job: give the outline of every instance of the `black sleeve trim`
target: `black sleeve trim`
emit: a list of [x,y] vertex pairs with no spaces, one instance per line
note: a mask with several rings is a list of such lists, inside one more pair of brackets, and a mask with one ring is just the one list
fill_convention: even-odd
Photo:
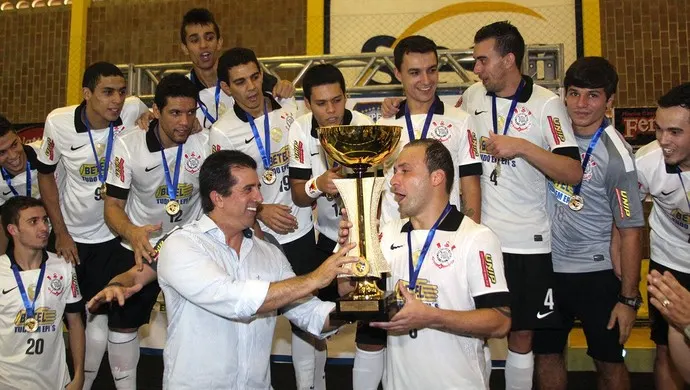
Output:
[[107,195],[114,198],[122,200],[127,200],[129,190],[107,183],[106,186],[107,186],[106,191]]
[[37,160],[35,164],[35,168],[39,173],[44,174],[51,174],[55,172],[57,165],[57,164],[53,165],[49,165],[45,164],[40,161]]
[[553,149],[553,153],[556,154],[569,157],[579,162],[581,161],[580,159],[580,155],[579,148],[577,147],[563,147],[559,148]]
[[312,176],[312,170],[310,169],[300,168],[290,167],[289,170],[289,177],[292,179],[309,180]]
[[80,300],[80,301],[73,303],[66,304],[65,309],[65,313],[80,313],[83,311],[84,307],[85,304],[83,300]]
[[484,308],[507,307],[511,307],[510,292],[497,292],[495,293],[490,293],[474,297],[475,306],[477,309]]
[[463,165],[458,167],[459,175],[460,178],[468,176],[481,176],[483,171],[482,168],[482,164],[483,163],[479,162],[478,163],[474,163],[466,165]]

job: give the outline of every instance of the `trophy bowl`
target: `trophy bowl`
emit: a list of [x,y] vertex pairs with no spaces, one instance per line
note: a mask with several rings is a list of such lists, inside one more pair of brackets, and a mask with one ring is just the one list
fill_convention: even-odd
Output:
[[364,177],[367,169],[381,164],[397,150],[402,127],[398,126],[360,125],[326,126],[318,129],[319,140],[324,151],[332,160],[355,171],[355,178],[334,179],[341,200],[351,219],[350,240],[357,241],[357,247],[351,249],[347,255],[360,258],[358,262],[352,265],[348,265],[355,283],[354,290],[336,301],[336,310],[331,314],[331,318],[336,320],[357,321],[388,320],[397,308],[394,293],[382,291],[377,284],[383,273],[390,272],[390,267],[384,258],[378,240],[378,204],[386,179],[379,177]]

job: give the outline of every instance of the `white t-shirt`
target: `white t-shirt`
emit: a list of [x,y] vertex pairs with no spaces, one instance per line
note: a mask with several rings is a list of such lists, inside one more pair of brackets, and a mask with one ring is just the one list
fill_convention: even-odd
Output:
[[[182,145],[182,149],[176,198],[180,205],[180,213],[170,217],[166,212],[165,207],[169,200],[168,190],[161,152],[161,146],[156,136],[155,129],[157,122],[153,121],[147,132],[137,128],[130,130],[115,140],[107,183],[109,196],[126,201],[125,212],[134,225],[140,226],[162,222],[162,229],[149,235],[149,241],[152,246],[167,232],[175,226],[180,225],[196,220],[202,213],[199,191],[199,172],[203,162],[210,152],[208,142],[208,132],[204,131],[190,135],[186,142]],[[171,181],[173,184],[178,147],[164,149]],[[129,243],[123,240],[122,245],[131,250]]]
[[[276,237],[281,244],[289,243],[307,234],[313,227],[311,207],[297,207],[292,200],[289,177],[290,146],[288,140],[289,129],[295,119],[297,112],[296,101],[292,98],[275,100],[269,95],[264,95],[272,109],[269,113],[270,141],[270,169],[274,172],[275,180],[272,185],[266,184],[262,178],[266,170],[258,148],[257,142],[243,110],[236,104],[211,127],[210,134],[210,142],[212,152],[225,149],[238,150],[251,156],[257,162],[257,173],[261,181],[261,191],[265,204],[281,204],[291,207],[292,213],[297,219],[298,227],[294,232],[282,235],[269,228],[261,222],[261,228]],[[254,119],[261,143],[265,146],[264,115]]]
[[[503,252],[518,254],[529,254],[550,253],[551,247],[550,218],[547,211],[547,185],[545,175],[523,158],[501,159],[500,174],[496,181],[492,175],[497,163],[496,158],[487,153],[485,147],[489,134],[494,132],[492,116],[492,97],[480,81],[463,92],[462,108],[475,117],[479,137],[480,155],[483,162],[483,171],[481,179],[482,204],[481,213],[482,222],[497,234],[501,242]],[[557,95],[541,86],[535,85],[529,77],[523,76],[526,85],[521,92],[509,127],[506,135],[521,138],[552,152],[569,156],[579,161],[579,151],[565,107]],[[503,134],[504,125],[513,98],[496,98],[498,134]]]
[[[460,177],[482,175],[482,166],[477,150],[476,127],[471,116],[460,109],[446,105],[436,96],[433,116],[428,129],[427,138],[432,138],[441,141],[450,152],[455,170],[454,181],[450,198],[450,203],[460,208],[461,202],[459,188]],[[391,190],[390,182],[394,173],[394,164],[403,147],[410,143],[410,139],[404,114],[406,101],[402,101],[396,118],[381,118],[377,121],[377,125],[394,125],[402,127],[398,148],[384,163],[384,171],[386,182],[381,205],[381,222],[383,223],[401,218],[400,217],[398,205]],[[427,114],[410,115],[416,139],[421,137]]]
[[[77,282],[75,269],[70,263],[52,253],[44,252],[45,270],[44,279],[35,306],[35,317],[39,324],[37,331],[33,333],[25,331],[26,310],[11,265],[16,262],[6,254],[0,257],[0,287],[2,291],[0,299],[0,388],[21,390],[32,389],[50,389],[63,388],[71,381],[66,362],[65,348],[61,324],[64,312],[79,313],[84,307]],[[29,299],[33,299],[41,269],[19,271]]]
[[[468,311],[483,308],[510,306],[508,290],[504,274],[503,260],[499,240],[488,228],[464,217],[455,207],[440,224],[422,264],[416,286],[416,296],[426,304],[443,310]],[[419,329],[414,340],[408,335],[388,335],[387,340],[386,374],[384,380],[384,389],[441,389],[484,390],[488,388],[489,378],[485,377],[484,339],[458,335],[434,329]],[[394,291],[399,280],[408,286],[410,279],[407,235],[412,227],[406,220],[394,220],[382,226],[380,244],[385,258],[390,264],[392,272],[387,282],[387,290]],[[427,236],[428,230],[411,230],[412,256],[418,258]]]
[[[65,224],[74,241],[82,243],[102,243],[115,237],[105,223],[103,216],[103,204],[100,192],[100,183],[94,155],[87,129],[81,119],[85,102],[77,106],[71,106],[56,109],[49,114],[46,120],[41,148],[38,154],[39,172],[46,173],[53,173],[59,163],[64,166],[64,189],[60,194],[60,205]],[[135,97],[126,98],[120,117],[113,123],[115,138],[127,128],[136,127],[135,122],[140,115],[149,110],[142,101]],[[104,167],[109,128],[100,129],[92,129],[93,142],[102,168]]]
[[636,154],[636,162],[640,194],[643,198],[648,194],[652,197],[653,206],[649,216],[651,260],[674,270],[690,274],[690,210],[687,203],[690,198],[690,171],[681,171],[682,183],[678,173],[678,167],[667,165],[664,160],[662,150],[657,140],[640,148]]
[[[317,128],[319,127],[311,112],[298,118],[292,124],[289,131],[290,159],[290,178],[308,180],[313,177],[317,178],[333,166],[333,161],[325,155],[318,138]],[[330,200],[321,195],[317,200],[317,215],[316,230],[332,240],[337,242],[339,224],[341,217],[340,211],[343,206],[340,197]],[[373,125],[372,120],[367,116],[355,111],[345,110],[343,125]]]

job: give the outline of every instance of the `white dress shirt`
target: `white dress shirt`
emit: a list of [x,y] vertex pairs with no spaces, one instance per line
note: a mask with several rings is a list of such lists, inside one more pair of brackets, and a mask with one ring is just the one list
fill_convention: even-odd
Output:
[[[158,280],[165,295],[169,323],[167,331],[168,335],[164,352],[164,389],[271,389],[269,361],[274,330],[278,313],[255,314],[266,298],[270,283],[295,276],[285,256],[276,246],[256,238],[244,236],[239,255],[226,244],[224,234],[208,216],[204,215],[197,221],[189,224],[166,239],[158,260]],[[280,310],[289,320],[306,331],[324,337],[322,330],[327,317],[335,303],[321,301],[314,297],[307,297]]]

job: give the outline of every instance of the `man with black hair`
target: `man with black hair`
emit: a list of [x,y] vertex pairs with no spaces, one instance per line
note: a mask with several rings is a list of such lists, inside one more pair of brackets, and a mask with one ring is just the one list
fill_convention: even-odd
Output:
[[[154,259],[154,247],[161,235],[174,227],[196,220],[201,214],[198,183],[199,168],[208,154],[208,135],[206,131],[191,134],[196,112],[197,89],[189,79],[179,74],[172,74],[162,78],[155,91],[153,110],[156,120],[152,121],[147,131],[137,128],[119,136],[115,141],[110,164],[104,210],[105,221],[112,231],[122,237],[122,246],[126,248],[124,256],[120,258],[118,274],[137,264],[140,270]],[[117,344],[117,349],[126,350],[126,355],[110,356],[111,364],[117,367],[117,376],[113,375],[119,387],[136,388],[136,372],[139,354],[139,342],[137,329],[148,322],[151,310],[160,290],[156,282],[148,285],[128,300],[126,306],[112,308],[108,314],[111,321],[122,322],[118,329],[111,328],[108,337],[109,345]]]
[[[0,316],[0,388],[17,390],[63,388],[70,390],[81,390],[84,379],[84,326],[82,320],[83,303],[73,265],[46,251],[50,228],[48,217],[41,200],[20,195],[6,201],[2,209],[2,228],[14,241],[13,249],[0,257],[0,282],[2,288]],[[66,358],[62,326],[63,312],[68,325],[70,349],[74,370],[74,377],[70,379]]]
[[[120,245],[120,241],[103,221],[103,203],[114,139],[127,128],[132,128],[137,118],[148,109],[139,98],[126,98],[126,83],[123,73],[115,65],[105,62],[91,64],[85,71],[82,84],[84,100],[80,105],[60,108],[51,112],[46,120],[42,143],[38,156],[38,181],[41,194],[55,234],[54,252],[77,265],[77,273],[84,298],[88,300],[105,286],[113,274],[120,271],[121,262],[127,251]],[[86,337],[85,389],[89,389],[96,376],[107,345],[108,324],[113,328],[128,327],[113,320],[109,324],[107,316],[93,316],[87,319]],[[64,180],[59,193],[54,173],[59,166],[64,168]],[[109,354],[111,361],[121,352],[115,344]]]
[[579,183],[582,177],[579,152],[565,108],[557,95],[535,84],[531,78],[521,74],[520,67],[525,51],[524,41],[518,29],[507,22],[496,22],[481,28],[475,35],[473,55],[476,61],[474,71],[481,80],[464,91],[461,108],[473,115],[477,124],[481,158],[483,162],[482,187],[482,222],[497,234],[501,242],[508,283],[512,299],[512,328],[508,341],[509,350],[505,370],[507,389],[531,389],[534,362],[531,350],[532,330],[557,326],[560,320],[554,311],[557,304],[552,297],[554,284],[551,256],[550,221],[546,209],[546,178],[572,185]]
[[[673,88],[658,100],[658,107],[654,124],[657,140],[639,149],[636,154],[636,160],[641,197],[650,196],[653,203],[649,218],[650,232],[650,272],[655,270],[659,274],[671,273],[685,289],[690,287],[690,266],[687,259],[690,249],[690,84],[686,82]],[[669,324],[656,307],[652,306],[649,308],[651,324],[651,338],[657,346],[655,365],[655,377],[656,387],[660,389],[683,389],[683,381],[669,355]],[[661,300],[663,306],[671,306],[679,303],[667,298]],[[672,329],[675,334],[685,331],[688,335],[690,329]]]
[[[391,189],[399,206],[400,218],[384,223],[380,230],[380,244],[385,258],[391,266],[391,274],[387,279],[388,290],[396,291],[403,306],[388,322],[375,322],[370,325],[387,330],[386,373],[383,380],[385,389],[456,389],[483,390],[489,387],[484,346],[485,338],[504,337],[510,328],[510,298],[504,275],[500,244],[496,235],[487,228],[468,218],[449,202],[454,185],[456,165],[449,151],[440,141],[432,139],[416,139],[405,145],[395,162],[395,172],[391,180]],[[345,230],[340,232],[341,238],[350,233]]]
[[[594,360],[597,372],[599,389],[630,389],[630,381],[623,357],[623,346],[631,332],[641,300],[639,293],[641,254],[641,233],[644,226],[644,215],[639,196],[635,166],[631,148],[605,117],[606,110],[612,106],[619,76],[613,66],[603,57],[584,57],[574,61],[565,74],[566,105],[580,151],[584,173],[582,182],[576,185],[549,182],[548,206],[552,221],[552,255],[555,283],[553,292],[558,304],[556,309],[563,321],[561,327],[535,330],[533,346],[535,355],[537,382],[540,389],[564,390],[567,386],[567,372],[563,354],[575,319],[579,319],[585,332],[589,354]],[[620,231],[621,246],[611,249],[612,223]],[[621,280],[615,275],[611,254],[612,249],[621,260]]]
[[[336,244],[342,204],[332,180],[344,177],[343,168],[331,160],[322,149],[318,136],[318,127],[340,125],[373,125],[372,120],[366,115],[346,109],[346,93],[344,77],[338,68],[331,64],[319,64],[308,69],[303,78],[304,103],[311,112],[297,118],[289,128],[290,161],[289,178],[292,197],[295,204],[300,207],[311,207],[315,202],[318,218],[314,228],[319,232],[316,248],[319,256],[300,260],[299,274],[309,272],[315,269],[332,254]],[[293,362],[298,383],[311,384],[313,389],[325,389],[325,365],[327,357],[326,343],[301,332],[296,326],[292,325],[293,333],[291,347],[293,351]],[[332,301],[338,297],[336,282],[319,292],[319,298]]]
[[[145,270],[150,275],[157,267],[159,283],[165,294],[169,324],[164,356],[163,388],[241,389],[270,387],[270,353],[278,311],[307,332],[324,338],[332,328],[328,316],[335,304],[322,301],[310,296],[311,292],[326,287],[337,275],[351,272],[342,266],[356,262],[357,258],[345,256],[354,244],[346,245],[312,272],[302,276],[296,276],[287,260],[277,247],[259,239],[251,231],[258,209],[263,201],[255,159],[237,150],[223,150],[209,156],[202,165],[199,175],[199,189],[204,216],[169,234],[163,243],[158,260]],[[114,296],[122,300],[139,287],[134,284],[148,282],[129,270],[122,286],[112,285],[89,302],[90,309]]]

